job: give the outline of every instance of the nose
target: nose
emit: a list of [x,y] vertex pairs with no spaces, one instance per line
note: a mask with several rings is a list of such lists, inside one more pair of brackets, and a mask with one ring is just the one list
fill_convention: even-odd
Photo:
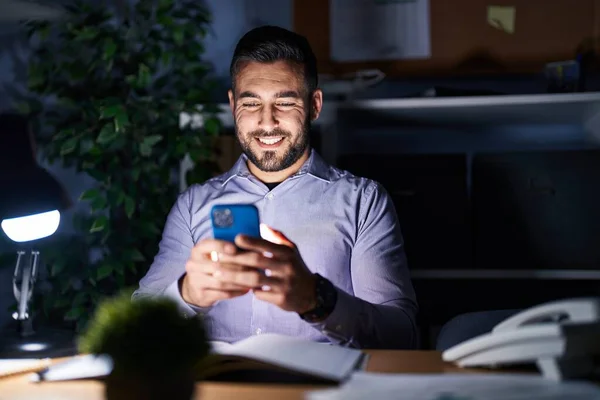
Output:
[[260,128],[268,132],[278,127],[279,122],[272,107],[264,106],[261,112],[259,124]]

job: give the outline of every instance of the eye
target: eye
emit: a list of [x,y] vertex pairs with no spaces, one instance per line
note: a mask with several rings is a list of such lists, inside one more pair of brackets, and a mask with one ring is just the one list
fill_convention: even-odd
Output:
[[292,103],[278,103],[277,105],[280,107],[292,107],[296,104]]
[[252,103],[246,103],[242,104],[243,107],[250,108],[259,106],[259,103],[255,103],[256,102]]

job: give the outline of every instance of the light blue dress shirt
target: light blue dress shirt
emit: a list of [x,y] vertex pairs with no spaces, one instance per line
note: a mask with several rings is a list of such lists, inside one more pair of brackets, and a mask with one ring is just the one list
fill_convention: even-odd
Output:
[[[188,316],[203,315],[211,339],[231,342],[262,333],[277,333],[301,337],[316,341],[337,343],[362,348],[414,348],[417,344],[415,320],[417,305],[407,265],[401,232],[392,200],[379,183],[330,166],[313,149],[309,158],[299,171],[271,190],[247,170],[246,158],[243,154],[231,170],[202,184],[193,185],[180,195],[168,216],[158,252],[148,272],[133,295],[133,299],[149,296],[166,296],[178,302],[182,311]],[[184,302],[179,291],[178,280],[184,274],[186,262],[195,243],[212,235],[209,211],[217,203],[251,203],[257,206],[262,222],[280,231],[296,244],[307,267],[331,281],[338,290],[338,299],[334,311],[321,323],[307,323],[295,313],[284,311],[269,303],[256,299],[252,293],[233,299],[220,301],[208,308],[198,308]]]

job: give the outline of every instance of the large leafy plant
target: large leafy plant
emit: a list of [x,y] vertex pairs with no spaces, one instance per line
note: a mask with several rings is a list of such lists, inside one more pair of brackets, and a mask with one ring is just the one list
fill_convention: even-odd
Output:
[[[89,205],[89,211],[77,214],[73,223],[78,235],[51,239],[41,252],[48,269],[50,287],[35,303],[47,316],[74,321],[80,329],[102,297],[136,284],[147,269],[157,251],[164,221],[179,192],[178,171],[181,160],[188,154],[196,164],[188,176],[188,184],[206,179],[216,172],[210,162],[215,137],[220,129],[216,105],[210,100],[214,85],[209,77],[210,69],[203,59],[203,43],[210,21],[209,13],[198,0],[137,0],[123,10],[76,1],[67,7],[68,17],[60,21],[27,23],[32,50],[28,65],[28,92],[35,97],[26,102],[24,110],[38,122],[38,143],[44,159],[89,175],[95,182],[79,199]],[[203,127],[180,126],[179,119],[182,112],[197,113],[200,105]]]

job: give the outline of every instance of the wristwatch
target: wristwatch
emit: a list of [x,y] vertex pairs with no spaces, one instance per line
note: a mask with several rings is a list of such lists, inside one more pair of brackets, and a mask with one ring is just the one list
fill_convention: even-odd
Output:
[[330,281],[318,274],[315,274],[316,280],[316,301],[317,303],[316,307],[299,315],[304,321],[311,322],[319,322],[323,320],[333,312],[337,301],[337,291],[334,285]]

